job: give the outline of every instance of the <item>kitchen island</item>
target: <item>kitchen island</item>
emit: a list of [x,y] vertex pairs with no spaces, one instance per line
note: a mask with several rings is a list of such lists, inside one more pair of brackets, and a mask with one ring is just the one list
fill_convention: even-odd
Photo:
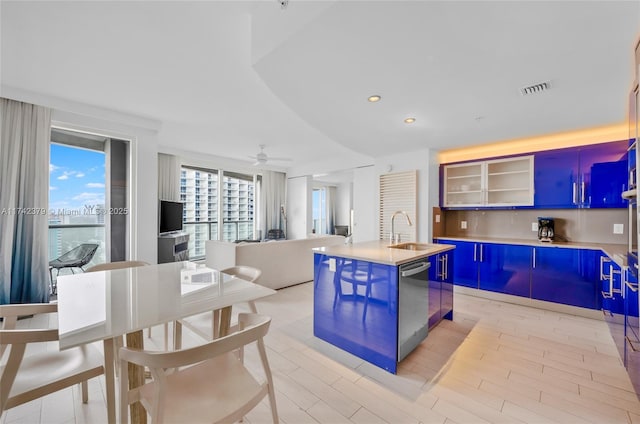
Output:
[[403,243],[391,246],[385,240],[331,246],[314,249],[314,335],[373,364],[395,374],[399,363],[428,335],[427,331],[443,319],[453,319],[452,252],[455,246],[443,244]]

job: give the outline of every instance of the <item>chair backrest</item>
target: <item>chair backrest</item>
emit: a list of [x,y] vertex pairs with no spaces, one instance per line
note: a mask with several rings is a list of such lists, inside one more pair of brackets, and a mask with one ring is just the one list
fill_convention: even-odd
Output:
[[0,412],[79,383],[83,383],[83,401],[86,401],[86,380],[104,373],[103,360],[97,350],[90,352],[78,347],[63,351],[50,349],[24,357],[28,343],[52,342],[58,340],[58,330],[49,328],[39,329],[16,329],[17,318],[21,316],[51,313],[57,312],[57,304],[13,304],[0,306],[0,315],[3,319],[0,335],[0,358],[8,348],[9,353],[5,366],[0,368]]
[[93,257],[99,246],[98,244],[86,243],[78,246],[59,257],[58,260],[66,262],[69,261],[78,261],[80,267],[90,262]]
[[335,235],[339,235],[348,236],[349,232],[349,226],[347,225],[335,225],[334,228],[334,233]]
[[122,269],[127,268],[145,266],[150,264],[143,261],[117,261],[115,262],[106,263],[100,264],[95,265],[87,269],[86,272],[94,272],[108,270]]
[[267,235],[266,238],[269,239],[279,239],[284,238],[284,231],[280,229],[270,229],[267,231]]
[[[229,379],[239,378],[241,374],[235,374],[236,368],[221,369],[214,366],[214,373],[207,378],[193,378],[194,374],[192,370],[200,367],[195,375],[201,375],[202,370],[207,370],[207,363],[222,355],[230,355],[234,351],[254,342],[258,344],[258,350],[267,382],[261,386],[261,396],[269,394],[274,422],[278,422],[272,376],[267,359],[263,338],[267,334],[271,320],[268,316],[255,314],[239,313],[239,331],[195,347],[172,351],[149,351],[123,347],[119,349],[121,381],[121,421],[126,424],[128,404],[138,401],[145,390],[144,386],[129,390],[128,381],[128,364],[132,363],[141,366],[148,367],[153,377],[153,382],[146,384],[154,386],[152,390],[147,390],[146,393],[152,393],[152,398],[145,407],[152,417],[152,422],[162,422],[167,408],[166,394],[173,383],[178,387],[189,386],[189,392],[178,402],[182,408],[189,407],[190,417],[182,417],[187,421],[191,419],[200,422],[204,417],[197,418],[198,408],[204,407],[203,402],[198,396],[207,396],[208,389],[230,384]],[[248,405],[255,406],[261,397],[257,398],[256,391],[247,387],[247,392],[242,394],[250,399],[234,399],[234,407],[239,408],[231,416],[240,412],[240,418],[246,410]],[[204,399],[207,405],[220,400],[209,396]],[[237,417],[223,421],[236,422]],[[233,355],[235,364],[240,362]],[[209,416],[205,418],[216,422]],[[194,405],[186,405],[191,401]],[[246,404],[239,404],[244,400]],[[228,379],[220,381],[216,379]]]
[[260,269],[248,266],[242,265],[238,265],[223,270],[220,272],[227,274],[232,275],[241,279],[246,280],[252,282],[256,282],[260,277],[262,273]]

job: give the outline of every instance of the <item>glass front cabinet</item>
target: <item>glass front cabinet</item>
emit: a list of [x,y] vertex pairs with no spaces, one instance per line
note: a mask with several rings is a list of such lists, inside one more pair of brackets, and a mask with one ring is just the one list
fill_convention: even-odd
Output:
[[445,165],[443,167],[443,207],[450,208],[485,207],[502,207],[533,206],[534,199],[533,164],[533,155],[509,158]]

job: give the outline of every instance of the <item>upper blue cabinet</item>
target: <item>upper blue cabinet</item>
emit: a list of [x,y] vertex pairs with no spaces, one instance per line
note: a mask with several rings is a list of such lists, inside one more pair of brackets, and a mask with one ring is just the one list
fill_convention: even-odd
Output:
[[540,152],[535,154],[535,176],[534,181],[535,187],[534,204],[535,208],[623,208],[627,207],[626,201],[621,197],[622,192],[626,190],[628,185],[627,166],[627,156],[628,140]]

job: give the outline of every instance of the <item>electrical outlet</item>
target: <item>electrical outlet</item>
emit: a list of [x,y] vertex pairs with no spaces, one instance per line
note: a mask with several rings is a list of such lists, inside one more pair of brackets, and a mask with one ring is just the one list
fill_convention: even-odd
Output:
[[435,221],[436,223],[440,223],[441,221],[440,214],[436,214],[438,215],[435,215]]
[[467,229],[467,221],[461,221],[461,229]]
[[532,222],[531,225],[531,231],[536,232],[538,231],[538,223],[536,222]]
[[613,227],[613,234],[623,234],[624,230],[624,224],[614,224]]

